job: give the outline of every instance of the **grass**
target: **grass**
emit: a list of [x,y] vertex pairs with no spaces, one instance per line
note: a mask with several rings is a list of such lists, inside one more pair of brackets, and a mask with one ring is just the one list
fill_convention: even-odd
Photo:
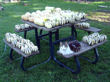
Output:
[[[77,74],[73,74],[67,70],[59,66],[54,62],[52,60],[48,63],[40,66],[28,72],[24,72],[20,69],[19,64],[21,62],[14,60],[12,63],[9,58],[9,49],[8,47],[3,56],[3,57],[0,58],[0,82],[43,82],[86,82],[109,82],[110,80],[110,52],[109,47],[110,41],[109,43],[110,37],[110,26],[109,24],[105,22],[101,22],[97,20],[98,21],[90,21],[91,26],[93,26],[102,29],[101,33],[103,33],[107,35],[108,37],[108,42],[98,48],[99,50],[100,57],[99,62],[95,65],[89,64],[89,63],[85,61],[80,59],[81,65],[81,69],[82,69],[80,73],[76,75]],[[110,2],[104,2],[96,3],[98,2],[87,4],[82,3],[82,4],[71,2],[65,2],[61,0],[30,0],[32,1],[27,0],[24,2],[28,4],[28,6],[23,6],[22,3],[16,3],[12,4],[10,3],[6,4],[2,4],[2,5],[5,9],[4,11],[0,11],[0,55],[2,56],[4,48],[4,44],[2,40],[3,39],[6,32],[14,32],[14,25],[22,23],[21,20],[20,16],[26,12],[29,11],[31,12],[36,10],[39,9],[43,10],[45,6],[49,6],[60,7],[63,9],[71,9],[71,10],[83,12],[83,11],[89,14],[91,12],[97,12],[96,10],[101,8],[98,8],[98,5],[106,5],[110,6]],[[28,60],[25,60],[28,62],[24,65],[28,66],[33,64],[38,63],[45,60],[49,57],[49,49],[48,45],[45,41],[41,41],[41,49],[42,51],[40,55],[32,57]],[[57,56],[57,55],[55,52],[56,57],[63,62],[65,62],[68,66],[73,67],[75,67],[75,64],[72,59],[68,59],[66,60],[61,57]],[[61,29],[61,31],[64,31],[60,33],[60,37],[64,37],[69,35],[70,29],[64,28],[66,29]],[[34,31],[30,31],[27,38],[31,40],[35,43]],[[83,32],[85,31],[78,30],[78,40],[81,40],[82,37],[88,33]],[[88,52],[81,55],[92,57],[93,53],[91,50],[90,52]],[[14,52],[15,58],[19,57],[19,55],[18,54]],[[23,34],[21,32],[19,35],[23,36]],[[56,50],[58,49],[56,46]],[[95,13],[94,16],[96,15]]]

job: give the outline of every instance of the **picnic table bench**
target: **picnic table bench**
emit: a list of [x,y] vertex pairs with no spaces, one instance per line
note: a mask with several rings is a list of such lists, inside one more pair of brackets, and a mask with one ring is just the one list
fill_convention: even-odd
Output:
[[84,29],[76,27],[76,29],[80,29],[85,31],[88,32],[100,32],[101,30],[101,29],[93,27],[91,27]]
[[25,54],[25,53],[21,51],[22,50],[14,46],[8,42],[4,39],[3,38],[4,43],[8,45],[11,49],[10,50],[10,59],[13,60],[13,50],[16,51],[20,56],[21,54],[21,61],[20,68],[21,66],[22,70],[27,71],[25,70],[29,70],[33,68],[33,66],[31,67],[25,68],[24,65],[24,60],[30,57],[31,56],[38,54],[39,54],[39,51],[35,52],[33,52],[30,54]]
[[32,54],[28,55],[22,52],[19,48],[15,47],[11,44],[9,43],[4,39],[5,44],[6,44],[12,49],[22,56],[26,58],[27,58],[34,55],[39,54],[39,51],[35,52],[32,52]]
[[105,43],[107,41],[102,41],[104,42],[101,42],[92,46],[90,46],[86,43],[82,42],[80,42],[81,46],[82,44],[83,46],[82,45],[80,51],[72,53],[72,54],[65,55],[61,54],[58,50],[57,53],[57,54],[65,58],[70,58],[74,56],[78,56],[83,53],[90,50],[95,48]]

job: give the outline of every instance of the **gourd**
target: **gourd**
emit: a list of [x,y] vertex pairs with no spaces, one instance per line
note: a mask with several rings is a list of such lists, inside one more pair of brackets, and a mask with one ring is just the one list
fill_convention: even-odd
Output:
[[107,40],[107,36],[103,34],[95,33],[92,34],[87,36],[84,36],[82,40],[84,41],[82,42],[88,43],[91,47],[93,45],[104,41]]
[[59,25],[63,25],[67,23],[75,23],[75,22],[80,20],[84,18],[85,18],[86,14],[84,13],[75,12],[70,10],[62,10],[61,8],[49,7],[45,7],[45,10],[42,11],[38,10],[34,12],[30,13],[31,12],[28,12],[21,16],[22,19],[27,21],[27,20],[41,26],[45,26],[47,28],[52,28]]
[[83,29],[83,28],[86,29],[90,27],[90,24],[86,22],[81,22],[83,23],[79,23],[75,24],[75,26]]
[[27,24],[18,24],[16,25],[15,26],[16,31],[17,30],[21,30],[31,28],[33,27]]
[[36,46],[29,40],[24,39],[20,36],[13,33],[6,33],[5,36],[6,41],[13,45],[13,47],[19,48],[21,51],[28,55],[29,55],[33,52],[37,52],[38,51],[38,47]]

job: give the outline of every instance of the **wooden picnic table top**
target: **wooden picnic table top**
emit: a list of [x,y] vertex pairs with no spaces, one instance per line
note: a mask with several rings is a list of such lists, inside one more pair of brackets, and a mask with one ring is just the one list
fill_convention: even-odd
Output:
[[65,58],[70,58],[74,56],[78,56],[83,53],[90,50],[103,44],[108,41],[106,40],[104,41],[99,43],[92,46],[90,46],[86,43],[82,42],[80,42],[82,46],[80,50],[81,51],[76,52],[72,54],[65,55],[61,54],[58,50],[57,53],[57,54],[64,57]]
[[17,52],[19,54],[26,58],[33,55],[39,54],[39,51],[36,52],[32,52],[32,54],[28,55],[21,51],[19,48],[15,47],[4,39],[3,40],[5,43],[6,44],[11,48]]
[[63,27],[70,26],[72,25],[69,23],[70,24],[66,24],[58,26],[51,28],[47,28],[43,26],[40,26],[32,22],[27,21],[23,20],[22,19],[23,22],[35,27],[36,28],[46,31],[52,31]]
[[[55,30],[68,26],[72,26],[73,24],[72,23],[68,23],[63,25],[56,26],[52,28],[47,28],[43,26],[40,26],[32,22],[28,21],[22,20],[23,22],[28,24],[36,28],[41,29],[47,31],[51,31]],[[81,20],[76,22],[76,23],[86,21],[88,19],[83,19]]]

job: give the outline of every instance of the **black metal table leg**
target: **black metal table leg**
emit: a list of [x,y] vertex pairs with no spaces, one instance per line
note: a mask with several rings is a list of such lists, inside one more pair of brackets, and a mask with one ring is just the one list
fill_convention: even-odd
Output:
[[97,48],[94,48],[95,58],[95,59],[92,63],[92,64],[96,64],[97,63],[99,58],[99,54]]
[[59,40],[59,29],[57,29],[55,33],[55,40]]
[[73,24],[71,27],[71,35],[73,36],[73,40],[77,39],[77,32],[75,27],[74,26]]
[[88,32],[88,35],[92,33],[90,32]]
[[[78,58],[78,56],[76,56],[74,57],[77,67],[77,71],[76,69],[75,73],[79,73],[80,71],[80,62]],[[73,71],[73,73],[74,73],[74,72]]]
[[20,66],[23,71],[27,71],[26,70],[24,67],[24,62],[25,58],[23,57],[21,58],[21,62]]
[[40,35],[42,35],[43,30],[40,30]]
[[52,32],[49,32],[49,43],[50,51],[50,55],[52,58],[53,60],[54,58],[54,46],[52,40]]
[[26,40],[27,32],[27,31],[24,31],[24,37]]
[[86,60],[91,63],[94,64],[96,64],[98,62],[99,56],[97,48],[94,48],[95,59],[96,60],[92,61],[87,57],[82,56],[78,56],[80,57],[85,60]]
[[13,52],[13,49],[10,49],[10,59],[13,60],[13,54],[12,56]]
[[35,28],[35,32],[36,44],[37,45],[39,50],[40,50],[40,40],[38,34],[38,30],[39,29]]

